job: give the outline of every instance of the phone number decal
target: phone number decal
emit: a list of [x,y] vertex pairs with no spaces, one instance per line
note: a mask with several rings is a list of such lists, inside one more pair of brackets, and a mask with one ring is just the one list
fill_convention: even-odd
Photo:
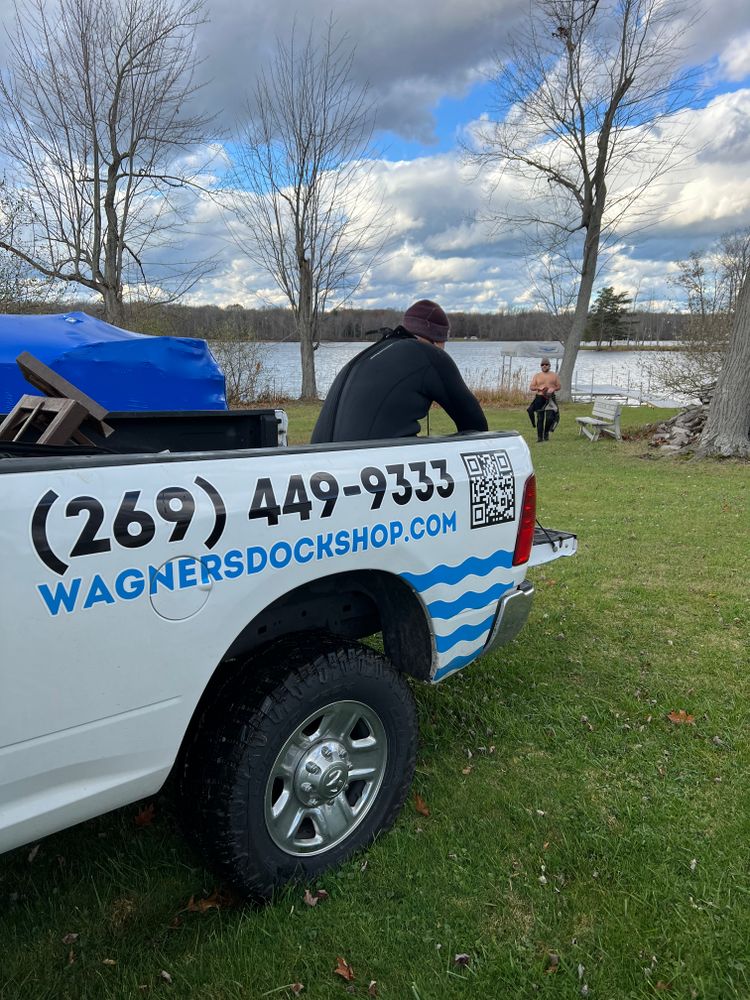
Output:
[[[207,513],[198,520],[211,527],[201,542],[206,549],[212,550],[220,540],[226,527],[227,511],[224,499],[216,486],[201,476],[196,476],[190,489],[180,485],[167,487],[158,492],[150,505],[138,489],[125,491],[110,521],[100,499],[86,495],[73,497],[64,505],[65,519],[83,518],[77,537],[67,553],[55,551],[49,537],[49,516],[62,498],[53,490],[47,491],[34,508],[31,521],[32,544],[40,560],[51,570],[61,576],[67,572],[71,559],[110,551],[116,546],[135,550],[150,544],[162,524],[170,531],[168,542],[181,542],[186,538],[197,512],[203,507]],[[446,459],[386,465],[384,469],[372,466],[362,468],[356,481],[343,484],[332,473],[292,474],[278,492],[270,477],[258,477],[247,510],[250,521],[262,519],[270,526],[277,526],[283,516],[295,515],[302,521],[309,521],[314,512],[321,518],[330,518],[342,497],[369,495],[371,511],[379,510],[387,496],[401,507],[414,500],[428,502],[435,496],[447,499],[454,492],[455,482],[448,472]]]
[[303,520],[309,520],[313,509],[313,499],[322,502],[320,517],[326,518],[331,516],[341,495],[347,497],[360,495],[364,492],[372,496],[370,510],[378,510],[388,493],[397,505],[407,505],[413,497],[426,503],[436,494],[444,499],[450,497],[456,487],[453,478],[448,474],[446,460],[386,465],[385,471],[373,466],[362,468],[357,483],[341,486],[336,476],[326,472],[316,472],[310,476],[307,485],[302,475],[293,475],[289,478],[283,501],[279,503],[270,478],[258,479],[249,510],[250,519],[264,518],[271,525],[278,525],[281,515],[296,514]]

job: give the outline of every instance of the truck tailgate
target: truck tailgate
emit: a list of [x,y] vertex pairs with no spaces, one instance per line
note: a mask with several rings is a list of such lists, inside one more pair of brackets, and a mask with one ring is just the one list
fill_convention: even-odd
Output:
[[531,555],[527,565],[530,567],[545,564],[561,557],[574,555],[577,550],[577,536],[573,533],[547,528],[536,525]]

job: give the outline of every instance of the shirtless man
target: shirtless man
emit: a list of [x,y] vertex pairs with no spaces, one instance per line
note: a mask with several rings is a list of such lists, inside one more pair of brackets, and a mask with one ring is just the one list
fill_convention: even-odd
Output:
[[541,371],[533,375],[528,391],[536,393],[527,411],[532,424],[537,430],[537,439],[539,443],[548,440],[550,431],[557,421],[558,411],[554,393],[560,390],[561,384],[557,374],[551,371],[551,365],[549,359],[545,358],[541,360]]

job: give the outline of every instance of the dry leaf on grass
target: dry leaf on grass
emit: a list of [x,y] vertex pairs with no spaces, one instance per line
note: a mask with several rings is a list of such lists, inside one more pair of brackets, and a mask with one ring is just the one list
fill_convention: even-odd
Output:
[[548,955],[548,964],[546,970],[545,970],[547,974],[552,974],[557,972],[560,964],[560,958],[558,954],[550,952]]
[[430,811],[426,804],[424,800],[419,794],[415,793],[415,799],[414,799],[416,811],[423,816],[428,817],[430,816]]
[[664,991],[671,990],[671,984],[660,980],[655,984],[655,989],[660,991]]
[[74,950],[71,948],[68,955],[68,964],[71,965],[76,961]]
[[102,965],[109,966],[114,966],[116,965],[116,961],[112,959],[108,958],[107,958],[102,961]]
[[304,990],[304,986],[301,982],[296,982],[290,985],[290,989],[293,994],[297,996]]
[[194,896],[191,896],[183,910],[179,912],[195,912],[204,913],[212,909],[217,909],[225,908],[232,905],[234,901],[233,897],[228,893],[216,889],[207,897],[199,898],[197,901]]
[[325,890],[321,889],[312,894],[308,888],[304,893],[303,900],[306,905],[310,907],[315,907],[319,901],[324,901],[329,898],[329,893]]
[[165,970],[161,970],[159,974],[160,979],[169,984],[173,982],[171,974]]
[[471,960],[469,955],[465,953],[460,953],[454,955],[454,964],[463,967],[468,966]]
[[28,862],[33,863],[38,853],[40,848],[40,844],[36,844],[30,851],[28,855]]
[[64,935],[62,939],[62,943],[66,945],[70,945],[77,941],[79,937],[78,933],[69,932]]
[[135,815],[134,820],[136,827],[140,829],[152,825],[155,815],[155,803],[150,803],[150,804],[140,809],[138,813]]
[[337,965],[333,973],[341,976],[345,981],[350,982],[354,980],[355,976],[354,971],[345,958],[337,956]]
[[681,725],[688,724],[693,725],[695,722],[695,717],[687,713],[683,708],[678,711],[674,710],[666,715],[668,720],[677,725]]
[[674,710],[667,714],[667,719],[675,725],[695,725],[695,716],[687,712],[683,709],[678,710]]
[[373,980],[374,981],[370,981],[368,988],[367,993],[369,997],[377,997],[377,982]]

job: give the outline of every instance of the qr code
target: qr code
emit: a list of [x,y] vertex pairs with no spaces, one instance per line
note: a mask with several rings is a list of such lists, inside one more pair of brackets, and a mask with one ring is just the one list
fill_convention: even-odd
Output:
[[471,528],[489,526],[513,521],[515,517],[515,498],[514,477],[511,464],[505,451],[496,451],[465,454],[461,455],[469,476],[470,494]]

